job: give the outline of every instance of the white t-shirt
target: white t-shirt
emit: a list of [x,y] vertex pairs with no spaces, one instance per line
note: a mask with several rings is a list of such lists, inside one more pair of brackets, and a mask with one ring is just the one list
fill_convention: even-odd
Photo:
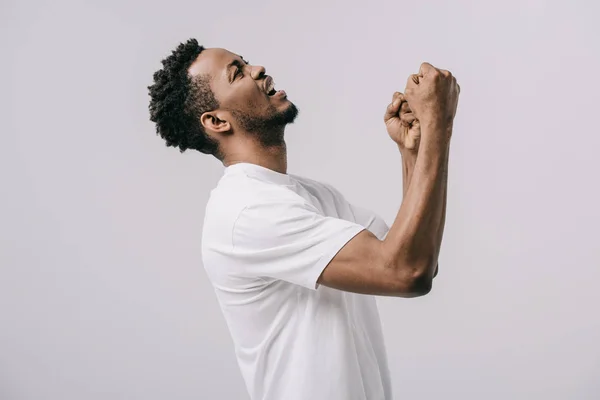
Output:
[[340,291],[317,284],[317,279],[330,261],[346,243],[365,228],[382,240],[389,230],[384,221],[373,213],[348,203],[340,193],[331,186],[294,175],[280,173],[254,164],[240,163],[228,166],[217,186],[211,193],[205,215],[202,244],[203,263],[214,288],[232,337],[239,366],[252,400],[392,400],[390,379],[382,330],[375,297]]

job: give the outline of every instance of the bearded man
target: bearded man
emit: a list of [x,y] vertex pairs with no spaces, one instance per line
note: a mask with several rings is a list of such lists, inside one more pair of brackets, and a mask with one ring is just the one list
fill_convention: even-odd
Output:
[[224,172],[207,203],[202,238],[202,260],[214,289],[232,338],[240,370],[252,400],[359,400],[392,399],[391,382],[381,324],[374,296],[417,297],[430,292],[437,269],[445,222],[449,149],[460,88],[451,73],[423,62],[418,73],[409,76],[404,93],[395,92],[384,116],[385,125],[402,158],[404,197],[391,228],[375,213],[350,203],[332,185],[288,173],[284,129],[297,118],[298,110],[283,90],[278,90],[263,66],[252,65],[239,55],[220,48],[204,48],[193,38],[178,46],[164,61],[163,68],[154,74],[154,84],[149,87],[151,119],[167,145],[212,155],[224,164]]

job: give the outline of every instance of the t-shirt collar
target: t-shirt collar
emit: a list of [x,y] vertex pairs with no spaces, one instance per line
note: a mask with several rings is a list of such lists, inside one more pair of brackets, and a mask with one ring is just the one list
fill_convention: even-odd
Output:
[[255,164],[243,162],[239,163],[233,164],[225,168],[225,174],[235,173],[239,171],[257,179],[277,184],[288,185],[292,185],[293,183],[292,178],[287,174],[283,174],[265,167]]

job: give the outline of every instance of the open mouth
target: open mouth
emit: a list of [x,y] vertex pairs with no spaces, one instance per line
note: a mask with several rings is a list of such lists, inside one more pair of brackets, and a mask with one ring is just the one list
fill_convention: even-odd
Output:
[[267,80],[265,90],[268,96],[272,96],[277,93],[277,90],[275,89],[273,80],[270,76]]

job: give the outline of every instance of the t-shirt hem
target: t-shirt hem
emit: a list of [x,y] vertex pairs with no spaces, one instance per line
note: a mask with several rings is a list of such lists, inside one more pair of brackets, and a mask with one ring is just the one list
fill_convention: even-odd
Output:
[[347,243],[366,228],[358,224],[355,224],[348,227],[348,229],[343,232],[336,234],[336,240],[332,242],[330,251],[322,256],[316,264],[313,276],[309,282],[310,283],[309,288],[315,290],[321,285],[317,282],[323,271],[331,261]]

